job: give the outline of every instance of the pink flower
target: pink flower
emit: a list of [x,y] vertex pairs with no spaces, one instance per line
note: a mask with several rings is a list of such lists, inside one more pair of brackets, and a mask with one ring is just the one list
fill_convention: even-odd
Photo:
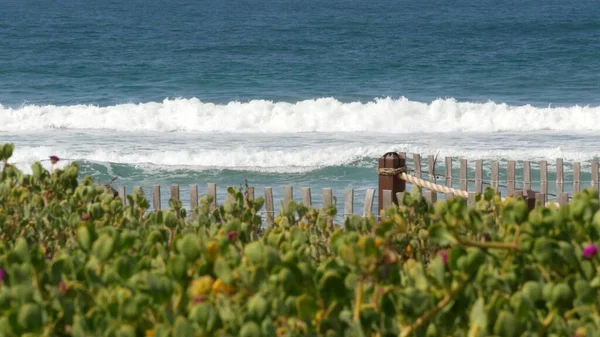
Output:
[[234,231],[230,231],[227,235],[228,239],[231,241],[235,240],[237,237],[237,232]]
[[90,215],[88,213],[84,213],[81,217],[82,220],[84,221],[88,221],[90,219]]
[[447,250],[442,250],[438,252],[438,254],[441,258],[444,265],[447,265],[448,263],[448,254]]
[[204,296],[197,296],[193,298],[193,303],[196,304],[203,303],[205,300]]
[[598,247],[594,244],[588,244],[583,250],[583,256],[586,258],[590,259],[596,255],[598,251]]
[[68,292],[68,288],[65,282],[64,281],[60,281],[58,285],[59,291],[63,294],[67,294]]
[[0,268],[0,281],[2,281],[5,277],[6,275],[4,269]]
[[49,158],[52,164],[55,164],[60,160],[59,157],[58,157],[54,155],[50,156]]

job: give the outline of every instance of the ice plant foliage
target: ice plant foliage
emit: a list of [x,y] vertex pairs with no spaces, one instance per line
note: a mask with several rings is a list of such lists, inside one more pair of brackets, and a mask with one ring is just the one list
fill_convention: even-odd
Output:
[[342,224],[334,224],[335,206],[316,210],[291,201],[268,226],[261,221],[262,198],[247,199],[244,192],[229,188],[230,199],[213,209],[211,196],[204,196],[190,218],[178,200],[170,200],[169,209],[148,212],[149,204],[141,189],[128,196],[126,204],[87,177],[79,180],[77,163],[52,173],[35,163],[29,176],[8,163],[13,146],[0,147],[0,159],[5,163],[0,184],[0,336],[232,336],[255,337],[304,336],[419,336],[499,337],[534,336],[600,336],[600,259],[596,258],[600,232],[600,204],[596,190],[587,190],[575,195],[571,204],[559,208],[537,208],[530,212],[523,201],[511,199],[501,201],[492,190],[487,190],[473,206],[460,199],[429,205],[419,193],[406,193],[400,205],[388,208],[380,218],[351,216]]

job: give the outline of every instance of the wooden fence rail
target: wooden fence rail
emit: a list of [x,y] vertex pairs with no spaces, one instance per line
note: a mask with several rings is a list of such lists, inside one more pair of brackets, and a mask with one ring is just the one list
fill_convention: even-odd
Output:
[[[570,163],[571,173],[565,174],[565,164],[560,157],[552,166],[555,172],[549,172],[549,163],[544,160],[538,162],[509,160],[504,162],[477,160],[473,163],[464,158],[457,160],[451,157],[445,157],[443,161],[429,154],[424,168],[420,154],[387,153],[378,160],[379,168],[405,168],[407,174],[435,184],[468,192],[468,202],[473,202],[477,194],[481,193],[490,186],[503,196],[522,196],[532,208],[537,204],[545,204],[551,199],[561,204],[568,203],[571,193],[577,193],[586,187],[599,187],[599,162],[585,163],[583,171],[581,162]],[[335,206],[343,205],[343,211],[341,215],[345,218],[355,213],[355,197],[364,198],[361,215],[366,216],[372,213],[374,205],[378,205],[378,212],[401,200],[407,189],[407,182],[395,176],[387,175],[378,175],[378,190],[372,188],[366,189],[364,196],[357,196],[355,189],[348,187],[343,192],[343,202]],[[265,203],[262,212],[266,217],[268,223],[272,222],[275,215],[275,205],[286,205],[290,200],[296,200],[308,206],[313,206],[312,191],[310,187],[301,187],[299,199],[294,194],[294,188],[286,185],[283,189],[283,199],[276,204],[272,187],[265,187],[263,193]],[[421,187],[417,187],[417,192],[422,194],[429,202],[434,203],[438,200],[455,198],[452,193],[441,193]],[[189,210],[199,206],[200,192],[198,185],[193,184],[189,186]],[[161,185],[153,185],[151,191],[153,209],[158,210],[162,208]],[[321,192],[322,204],[316,207],[326,207],[334,204],[334,189],[324,187]],[[211,209],[217,205],[217,184],[208,182],[205,194],[212,196]],[[168,190],[170,199],[181,200],[180,185],[171,185]],[[120,186],[117,193],[126,202],[126,186]],[[249,186],[246,192],[252,200],[255,196],[255,187]],[[138,185],[133,189],[142,189]],[[571,188],[566,192],[566,185]]]
[[[470,202],[474,201],[476,195],[482,193],[488,186],[493,188],[499,193],[513,197],[517,196],[522,197],[526,200],[531,208],[537,203],[546,204],[552,197],[557,203],[564,204],[568,202],[571,194],[579,192],[584,188],[591,187],[598,188],[599,180],[599,165],[598,161],[589,162],[589,180],[582,180],[582,166],[581,162],[575,162],[570,165],[572,173],[568,174],[571,180],[565,179],[565,165],[562,158],[556,159],[555,166],[554,181],[549,180],[548,161],[542,160],[538,163],[527,161],[518,162],[513,160],[506,161],[505,175],[501,176],[501,162],[477,160],[471,171],[468,159],[460,159],[457,173],[453,157],[445,157],[444,174],[436,174],[437,157],[428,154],[427,167],[428,175],[426,180],[432,183],[441,185],[437,179],[444,179],[446,187],[453,187],[468,192]],[[423,170],[420,154],[409,155],[402,153],[388,153],[379,159],[379,168],[394,169],[405,167],[408,174],[414,177],[424,179],[422,175]],[[401,178],[379,175],[379,193],[382,207],[397,201],[406,190],[405,185],[400,184]],[[434,203],[438,198],[438,192],[432,190],[423,192],[424,197]],[[571,187],[571,193],[565,191],[565,186],[568,182]],[[489,168],[488,181],[485,180],[486,172],[485,168]],[[455,175],[458,173],[458,187],[455,183]],[[445,198],[452,198],[452,195],[444,195]],[[421,192],[422,188],[417,186],[417,191]],[[412,156],[412,162],[408,162]]]
[[[332,188],[322,188],[322,205],[313,205],[311,187],[301,189],[302,199],[297,201],[307,206],[328,207],[334,204],[334,196]],[[275,205],[273,194],[273,189],[270,187],[264,187],[264,209],[263,213],[267,216],[267,221],[271,221],[275,214]],[[354,213],[355,197],[355,190],[347,187],[344,191],[344,208],[343,217],[348,217]],[[364,198],[364,206],[362,215],[366,216],[372,213],[374,202],[375,189],[367,189]],[[152,209],[161,211],[162,207],[161,185],[154,185],[152,188]],[[198,185],[190,185],[189,209],[194,209],[199,206],[199,192]],[[207,195],[213,196],[211,206],[213,209],[217,204],[217,190],[215,182],[207,184]],[[281,205],[286,205],[289,201],[294,200],[293,190],[293,186],[287,186],[283,188],[283,198]],[[180,200],[180,185],[171,185],[169,199]],[[124,203],[127,203],[127,190],[125,186],[118,187],[118,196],[122,199]],[[249,186],[246,191],[247,197],[251,200],[255,198],[255,187]],[[134,186],[134,190],[143,189],[139,186]]]

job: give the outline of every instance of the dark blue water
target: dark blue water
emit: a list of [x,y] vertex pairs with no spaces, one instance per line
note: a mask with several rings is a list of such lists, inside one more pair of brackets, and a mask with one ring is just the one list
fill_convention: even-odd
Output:
[[363,100],[389,96],[429,102],[439,97],[453,97],[461,101],[480,102],[490,100],[512,104],[555,105],[599,105],[600,67],[600,8],[597,1],[490,1],[448,1],[316,0],[304,1],[258,0],[251,1],[133,0],[124,1],[60,0],[53,1],[3,0],[0,4],[0,105],[18,106],[24,103],[47,105],[97,104],[102,106],[130,102],[161,101],[167,97],[196,97],[204,101],[221,103],[236,100],[264,99],[293,102],[307,98],[334,97],[342,101]]
[[[300,187],[312,187],[318,204],[322,188],[332,188],[341,203],[345,187],[356,188],[356,209],[361,211],[366,189],[377,187],[376,158],[389,151],[395,151],[456,157],[468,158],[473,167],[473,159],[485,159],[484,170],[489,175],[491,160],[499,160],[504,171],[507,160],[532,160],[535,181],[537,160],[565,159],[565,163],[582,162],[582,186],[589,186],[591,162],[600,158],[600,56],[600,8],[598,1],[507,1],[307,0],[303,1],[261,0],[246,1],[160,0],[0,0],[0,143],[11,142],[17,145],[12,161],[27,172],[34,161],[45,160],[51,155],[80,162],[81,171],[103,183],[117,176],[116,185],[129,188],[139,184],[148,192],[153,184],[162,184],[165,204],[169,184],[182,184],[182,200],[187,200],[187,186],[216,183],[222,200],[227,186],[242,186],[246,180],[262,194],[263,187],[272,187],[276,198],[281,198],[284,186],[293,185],[298,198]],[[567,170],[567,180],[574,176]]]

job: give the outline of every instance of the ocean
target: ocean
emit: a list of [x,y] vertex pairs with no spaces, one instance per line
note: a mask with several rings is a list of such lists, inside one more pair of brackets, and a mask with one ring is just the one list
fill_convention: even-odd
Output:
[[301,187],[312,187],[314,204],[320,204],[321,188],[332,188],[340,206],[345,188],[354,187],[358,214],[367,188],[377,188],[376,158],[390,151],[490,160],[549,160],[581,161],[585,171],[589,162],[600,158],[600,7],[596,1],[465,1],[256,0],[252,1],[156,0],[59,0],[55,1],[3,0],[0,4],[0,143],[12,142],[17,146],[12,161],[27,172],[33,162],[59,156],[63,165],[77,160],[83,176],[92,176],[101,184],[116,176],[115,186],[142,186],[148,193],[154,184],[162,185],[166,205],[169,184],[181,184],[184,203],[188,184],[199,184],[201,194],[206,193],[206,183],[216,183],[222,200],[227,186],[255,185],[259,196],[265,186],[272,187],[277,200],[283,196],[283,186],[294,186],[297,199]]

